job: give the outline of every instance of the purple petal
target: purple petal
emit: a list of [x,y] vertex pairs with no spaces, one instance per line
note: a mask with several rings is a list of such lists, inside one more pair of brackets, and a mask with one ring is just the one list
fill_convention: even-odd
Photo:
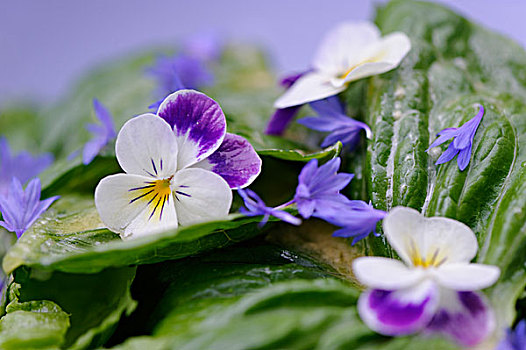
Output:
[[479,105],[479,111],[476,116],[467,122],[462,126],[458,130],[458,134],[454,141],[455,148],[459,149],[463,149],[467,147],[473,142],[473,139],[477,129],[481,121],[482,117],[484,113],[484,109],[482,105]]
[[337,96],[333,96],[328,98],[308,103],[316,112],[318,114],[324,117],[329,116],[344,115],[345,113],[344,108]]
[[13,176],[14,177],[18,178],[22,184],[34,177],[47,168],[53,161],[53,156],[47,153],[37,156],[32,156],[28,151],[23,151],[14,156],[11,153],[11,151],[6,139],[0,136],[0,194],[6,194],[11,184]]
[[276,109],[269,122],[265,131],[265,134],[270,135],[276,135],[278,136],[283,134],[287,127],[294,118],[298,112],[301,107],[301,105],[295,106],[282,109]]
[[448,162],[454,158],[458,153],[459,151],[454,147],[454,143],[452,142],[451,142],[447,149],[442,154],[438,159],[435,164],[436,165],[442,164]]
[[272,210],[270,213],[271,215],[276,217],[282,220],[283,221],[296,226],[301,224],[301,219],[298,218],[284,211],[278,210]]
[[462,171],[466,168],[469,163],[471,156],[471,144],[470,146],[466,148],[459,151],[457,161],[459,168]]
[[158,115],[173,127],[178,144],[178,167],[182,168],[197,162],[205,158],[218,149],[222,142],[226,132],[226,119],[218,103],[204,94],[196,91],[188,90],[182,90],[170,95],[164,100],[159,109]]
[[227,182],[231,188],[236,189],[243,188],[251,184],[260,173],[262,161],[255,151],[251,144],[243,137],[236,135],[227,133],[220,147],[211,155],[194,166],[209,170],[223,177]]
[[308,128],[318,131],[325,132],[329,132],[335,130],[338,126],[333,123],[331,123],[329,119],[323,118],[311,116],[312,117],[305,117],[297,120],[297,124],[298,123]]
[[297,73],[293,73],[283,77],[280,81],[279,83],[282,87],[289,88],[300,78],[304,75],[312,71],[311,69],[305,71]]
[[222,43],[216,32],[207,32],[205,33],[201,33],[194,35],[186,40],[183,44],[183,51],[188,54],[201,60],[206,61],[216,60],[220,57],[222,49]]
[[359,129],[342,129],[334,132],[328,135],[322,142],[321,147],[327,147],[336,143],[341,142],[349,151],[354,149],[360,140],[360,136]]
[[101,104],[97,99],[93,99],[93,106],[95,113],[97,117],[101,122],[104,127],[104,129],[110,137],[114,137],[116,134],[111,114],[104,105]]
[[[214,77],[210,70],[208,69],[203,61],[194,57],[187,55],[178,55],[173,58],[173,64],[175,72],[180,79],[180,82],[184,88],[191,89],[198,89],[198,88],[212,85],[214,81]],[[177,88],[181,86],[173,86]]]
[[105,138],[101,137],[96,137],[91,140],[87,142],[84,146],[82,153],[82,160],[83,164],[87,165],[88,164],[98,155],[102,148],[107,144],[107,140]]
[[435,315],[427,327],[427,331],[441,333],[448,336],[459,343],[464,346],[473,346],[484,340],[493,330],[495,326],[495,322],[493,314],[486,300],[481,294],[474,292],[459,292],[447,290],[443,290],[441,298],[445,302],[441,302]]
[[444,129],[437,134],[439,137],[430,145],[426,151],[429,151],[431,148],[436,147],[447,141],[449,139],[457,135],[457,128],[446,128],[448,129]]
[[0,222],[0,225],[9,230],[16,233],[19,238],[59,196],[49,198],[40,202],[41,187],[39,178],[34,179],[27,185],[25,193],[20,182],[17,178],[13,178],[7,196],[0,196],[0,210],[2,213],[4,221]]
[[438,289],[433,282],[425,281],[416,286],[401,290],[394,291],[378,290],[379,289],[365,291],[360,297],[358,304],[358,311],[363,321],[372,329],[381,334],[394,336],[410,334],[418,331],[424,328],[432,318],[437,307],[439,297],[438,293]]
[[318,160],[316,159],[312,159],[303,167],[298,178],[299,183],[309,187],[310,182],[313,180],[318,168]]

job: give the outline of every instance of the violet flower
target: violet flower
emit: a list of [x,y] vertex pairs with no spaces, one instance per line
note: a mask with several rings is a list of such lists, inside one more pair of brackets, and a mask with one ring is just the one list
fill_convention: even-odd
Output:
[[[283,134],[287,127],[297,114],[302,105],[298,105],[285,108],[277,109],[272,116],[266,128],[265,133],[269,135],[276,135],[278,136]],[[303,72],[291,74],[284,77],[280,80],[279,85],[287,89],[291,87],[296,81],[306,73],[311,72],[308,70]]]
[[267,222],[270,216],[273,216],[280,219],[285,222],[295,225],[300,225],[302,220],[278,208],[283,207],[292,203],[287,203],[277,208],[267,207],[263,200],[253,191],[249,189],[239,189],[238,194],[240,195],[244,202],[245,207],[240,207],[240,212],[247,216],[258,216],[262,215],[263,217],[262,221],[259,224],[260,227],[264,226]]
[[59,196],[50,197],[42,201],[40,200],[41,188],[40,180],[37,178],[31,180],[24,191],[20,180],[14,177],[8,192],[7,196],[0,196],[0,211],[3,217],[3,221],[0,221],[0,226],[4,227],[7,231],[15,232],[18,239],[24,233],[53,202],[59,198]]
[[341,173],[337,173],[341,163],[341,158],[335,158],[322,165],[319,168],[317,159],[313,159],[306,164],[302,170],[298,178],[299,183],[296,189],[294,200],[302,217],[306,219],[314,215],[322,219],[327,216],[337,215],[339,208],[344,206],[350,201],[343,195],[338,192],[347,186],[354,176],[353,174]]
[[23,151],[15,155],[12,154],[7,141],[4,137],[0,137],[0,195],[6,195],[11,184],[12,178],[15,177],[22,183],[26,183],[30,179],[36,176],[53,163],[53,156],[48,153],[42,154],[38,156],[32,156],[28,151]]
[[323,148],[329,146],[339,141],[350,151],[358,144],[360,137],[360,131],[364,130],[367,138],[371,138],[371,130],[365,123],[355,120],[345,115],[344,109],[337,96],[333,96],[328,98],[310,103],[310,106],[317,112],[318,116],[306,117],[298,120],[299,123],[311,129],[324,132],[331,132],[324,140],[321,145]]
[[508,329],[506,332],[506,336],[497,346],[496,350],[526,350],[526,320],[521,320],[516,326],[514,330]]
[[377,223],[384,218],[388,214],[385,212],[374,208],[371,203],[367,204],[366,202],[359,200],[353,200],[343,207],[341,207],[332,215],[323,217],[323,219],[333,224],[342,228],[334,232],[332,236],[339,237],[353,237],[352,245],[365,238],[372,232],[376,237],[380,236],[376,231]]
[[437,217],[427,218],[412,208],[396,207],[390,211],[383,221],[383,230],[385,237],[402,261],[383,257],[360,257],[353,260],[353,269],[356,279],[368,288],[359,298],[357,306],[358,312],[365,324],[375,331],[384,335],[399,336],[420,332],[429,333],[438,333],[448,337],[465,347],[472,347],[480,343],[493,332],[495,325],[494,315],[489,304],[484,295],[477,292],[494,284],[501,273],[497,266],[469,263],[477,255],[478,245],[476,236],[468,226],[451,218]]
[[434,147],[436,147],[447,141],[448,139],[453,138],[453,140],[448,147],[437,160],[436,165],[448,162],[458,155],[457,162],[460,170],[462,171],[466,168],[470,161],[474,136],[484,114],[484,109],[482,105],[479,105],[479,111],[476,116],[458,128],[448,128],[444,129],[437,134],[438,138],[430,145],[427,151]]
[[87,124],[86,129],[93,134],[93,138],[84,145],[82,156],[83,164],[87,165],[98,155],[100,151],[110,140],[116,136],[111,114],[97,99],[93,99],[93,106],[96,116],[103,125],[95,124]]
[[178,54],[171,57],[162,56],[157,59],[154,65],[146,71],[158,81],[160,95],[165,95],[183,89],[195,89],[211,85],[213,82],[214,78],[211,72],[206,66],[205,62],[198,58],[184,54]]
[[222,54],[223,48],[223,44],[221,40],[216,33],[212,32],[204,32],[192,36],[183,42],[182,47],[182,51],[187,54],[191,56],[199,59],[205,62],[210,61],[218,60]]

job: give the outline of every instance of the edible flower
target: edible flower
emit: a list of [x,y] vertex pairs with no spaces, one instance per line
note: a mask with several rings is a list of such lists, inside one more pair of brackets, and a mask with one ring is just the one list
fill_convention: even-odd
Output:
[[267,223],[270,216],[273,216],[285,222],[295,225],[300,225],[302,220],[280,209],[291,203],[287,203],[276,208],[267,207],[263,200],[253,191],[249,189],[241,189],[237,192],[240,195],[244,202],[245,207],[240,207],[240,212],[246,216],[258,216],[262,215],[263,217],[262,221],[259,223],[259,227],[263,226]]
[[333,233],[333,236],[338,237],[353,238],[352,245],[365,238],[372,232],[377,238],[379,235],[376,231],[377,224],[380,220],[384,219],[387,213],[381,210],[375,209],[372,205],[360,200],[350,200],[345,206],[341,206],[331,215],[322,216],[324,220],[334,225],[342,227]]
[[4,137],[0,137],[0,195],[7,195],[8,191],[12,184],[12,178],[15,177],[23,184],[40,173],[52,164],[53,160],[53,156],[48,153],[42,154],[38,156],[32,156],[28,151],[23,151],[15,155],[12,154],[8,143]]
[[339,25],[327,34],[320,46],[312,64],[312,71],[304,75],[299,79],[275,102],[274,107],[280,109],[299,105],[333,96],[345,90],[350,82],[374,75],[384,73],[397,67],[411,48],[411,42],[405,33],[393,32],[381,38],[379,29],[371,22],[346,22]]
[[331,132],[322,142],[321,147],[327,147],[339,141],[349,150],[354,149],[360,138],[360,131],[364,130],[367,138],[371,138],[372,134],[370,128],[364,123],[353,119],[345,115],[344,109],[337,96],[333,96],[319,101],[311,102],[310,106],[315,110],[318,115],[317,117],[313,116],[303,118],[298,120],[299,123],[311,129],[324,132]]
[[51,197],[41,201],[40,199],[41,193],[41,184],[38,178],[31,180],[24,190],[19,179],[13,176],[7,195],[0,195],[0,212],[2,213],[3,221],[0,221],[0,225],[10,232],[14,232],[19,239],[25,231],[38,219],[43,212],[47,210],[50,205],[60,197],[58,196]]
[[[298,113],[302,105],[297,105],[299,106],[294,106],[280,109],[276,109],[269,122],[265,131],[266,134],[271,135],[282,135],[290,123]],[[309,71],[303,71],[305,72],[296,73],[288,75],[282,78],[279,83],[281,86],[287,89],[291,87],[297,80]]]
[[97,99],[93,99],[93,107],[97,118],[101,123],[103,125],[95,124],[87,124],[86,129],[93,134],[93,138],[85,144],[82,155],[83,163],[86,165],[90,163],[100,151],[101,149],[105,147],[108,142],[116,136],[111,114],[104,105],[102,105]]
[[166,97],[159,108],[157,115],[149,113],[138,116],[126,122],[118,134],[116,142],[116,157],[125,174],[111,175],[101,180],[95,191],[95,203],[101,219],[109,229],[120,234],[124,238],[130,238],[206,221],[224,219],[229,211],[232,199],[231,189],[245,188],[260,174],[261,160],[247,140],[239,136],[226,133],[226,119],[219,105],[206,95],[192,90],[181,90]]
[[403,261],[381,257],[361,257],[354,260],[353,265],[354,273],[358,281],[369,288],[359,297],[358,310],[363,321],[372,329],[382,334],[396,336],[409,334],[421,331],[442,333],[464,346],[472,346],[478,344],[492,332],[495,325],[493,314],[484,296],[474,291],[488,287],[495,283],[500,273],[499,267],[494,266],[470,263],[477,253],[478,247],[477,240],[471,229],[462,223],[452,219],[440,217],[426,218],[413,208],[397,207],[390,211],[383,221],[384,235]]
[[476,116],[458,128],[448,128],[444,129],[437,134],[438,138],[430,145],[427,151],[444,143],[449,139],[453,138],[453,140],[435,163],[436,165],[448,162],[458,155],[457,159],[458,167],[462,171],[466,168],[469,163],[471,156],[473,140],[484,113],[484,109],[482,105],[479,105],[479,111]]
[[298,184],[295,195],[294,200],[301,216],[306,219],[314,215],[321,218],[328,216],[335,215],[340,208],[350,201],[343,195],[338,192],[347,186],[354,176],[353,174],[341,173],[337,173],[341,163],[341,158],[335,158],[318,167],[318,159],[311,160],[303,167],[298,178]]
[[516,326],[514,330],[508,329],[506,332],[506,336],[497,346],[496,350],[526,350],[526,320],[522,319]]

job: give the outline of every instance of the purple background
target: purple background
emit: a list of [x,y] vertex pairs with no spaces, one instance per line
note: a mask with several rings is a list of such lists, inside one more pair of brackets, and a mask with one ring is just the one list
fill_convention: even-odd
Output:
[[[16,98],[48,102],[58,98],[80,74],[93,66],[106,60],[133,52],[141,48],[158,44],[168,44],[191,33],[215,30],[224,37],[254,42],[268,48],[277,72],[301,69],[307,66],[323,34],[334,24],[344,20],[370,19],[374,12],[374,4],[383,1],[331,0],[276,0],[254,1],[232,0],[210,1],[142,0],[48,0],[42,1],[13,0],[3,1],[0,13],[0,103]],[[473,20],[509,36],[526,46],[526,27],[524,20],[526,0],[465,0],[461,1],[441,0]]]

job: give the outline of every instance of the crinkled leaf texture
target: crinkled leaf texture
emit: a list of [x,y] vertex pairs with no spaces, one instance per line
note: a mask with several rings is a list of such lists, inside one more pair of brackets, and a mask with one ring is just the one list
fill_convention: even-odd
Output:
[[49,271],[59,271],[71,273],[96,273],[107,268],[153,263],[188,256],[250,238],[262,232],[256,225],[262,219],[258,217],[245,218],[238,214],[230,215],[227,220],[200,224],[125,241],[115,234],[105,229],[93,204],[92,197],[62,197],[58,204],[26,232],[7,253],[3,260],[4,271],[9,274],[22,266]]
[[[488,293],[494,305],[502,328],[510,325],[515,315],[515,303],[526,285],[526,272],[523,268],[526,258],[526,105],[526,52],[510,40],[471,23],[453,12],[435,4],[409,1],[393,1],[378,10],[376,21],[383,33],[401,30],[410,36],[413,48],[397,70],[371,79],[366,102],[365,118],[373,131],[373,139],[368,144],[364,176],[369,196],[376,207],[386,210],[399,205],[412,207],[430,216],[444,216],[454,218],[469,225],[477,235],[480,248],[477,262],[498,265],[502,272],[500,280]],[[476,104],[482,104],[486,111],[474,139],[470,163],[465,171],[460,171],[455,160],[437,167],[434,163],[447,144],[436,155],[433,150],[428,154],[426,150],[440,130],[449,127],[458,127],[475,116],[478,110]],[[386,241],[373,238],[368,239],[369,248],[374,255],[393,255]]]
[[135,268],[126,267],[117,269],[108,269],[96,274],[70,274],[59,272],[51,273],[37,270],[19,269],[15,275],[15,282],[10,284],[9,303],[6,308],[6,314],[0,321],[0,349],[26,349],[55,348],[82,349],[98,347],[105,343],[112,334],[122,315],[131,313],[136,305],[130,295],[130,287],[135,275]]
[[137,277],[137,284],[147,288],[139,293],[147,300],[117,332],[128,332],[133,325],[152,334],[150,336],[132,337],[114,349],[160,349],[164,348],[189,349],[361,349],[371,348],[400,349],[419,349],[424,343],[436,349],[456,349],[454,345],[442,339],[406,337],[392,341],[388,338],[376,335],[361,322],[356,311],[356,302],[359,292],[352,284],[332,276],[335,272],[297,254],[264,243],[252,241],[219,251],[205,256],[141,267]]

